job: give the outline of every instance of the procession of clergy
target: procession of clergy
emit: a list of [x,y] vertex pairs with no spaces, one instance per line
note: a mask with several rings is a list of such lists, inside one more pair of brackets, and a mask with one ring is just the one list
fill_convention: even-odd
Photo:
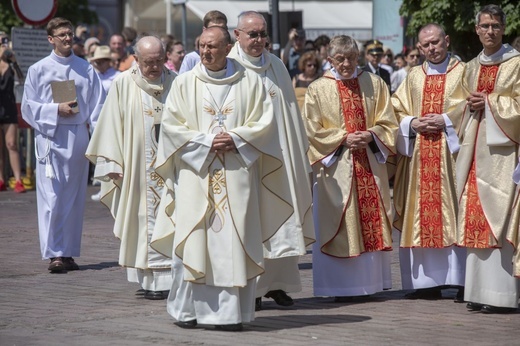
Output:
[[[426,24],[418,33],[418,47],[427,60],[409,71],[408,76],[392,96],[382,78],[357,67],[359,51],[354,39],[343,35],[332,38],[327,53],[332,69],[309,86],[300,112],[286,67],[281,60],[266,50],[267,28],[263,15],[250,11],[239,15],[233,46],[224,14],[213,10],[206,15],[199,43],[200,62],[180,76],[164,68],[164,49],[158,37],[144,36],[135,45],[136,65],[116,78],[104,101],[98,78],[68,50],[70,21],[56,22],[48,28],[49,40],[55,48],[50,57],[30,68],[23,101],[23,116],[35,129],[38,152],[38,208],[42,258],[51,259],[49,270],[57,269],[56,258],[69,259],[67,270],[78,269],[72,258],[79,256],[85,188],[71,171],[88,171],[83,154],[96,165],[95,178],[102,180],[101,199],[115,217],[114,234],[121,240],[119,264],[127,268],[128,280],[139,284],[146,299],[167,299],[167,310],[182,329],[213,324],[217,330],[238,331],[253,319],[264,295],[285,306],[294,304],[288,293],[301,290],[297,259],[312,245],[314,294],[345,302],[392,288],[390,261],[393,227],[399,230],[402,285],[408,299],[440,299],[444,288],[459,288],[455,302],[467,302],[468,309],[485,313],[515,312],[518,306],[520,218],[518,157],[520,134],[520,53],[502,42],[506,18],[499,6],[487,5],[477,15],[475,28],[484,50],[466,65],[448,53],[449,37],[438,24]],[[72,112],[70,103],[53,103],[47,84],[56,79],[75,79],[79,113]],[[87,123],[94,129],[90,143],[77,129]],[[375,40],[366,52],[378,55],[383,46]],[[394,175],[393,206],[388,180]]]

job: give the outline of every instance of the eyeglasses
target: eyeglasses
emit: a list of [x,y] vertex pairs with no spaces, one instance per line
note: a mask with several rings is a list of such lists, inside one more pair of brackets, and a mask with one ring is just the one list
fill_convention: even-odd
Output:
[[313,63],[307,63],[306,66],[309,67],[317,67],[317,64]]
[[256,32],[258,31],[245,32],[245,31],[241,29],[236,29],[238,30],[246,33],[251,39],[255,39],[259,37],[260,36],[261,38],[265,38],[269,35],[268,34],[266,31],[262,31]]
[[348,61],[350,65],[351,64],[357,63],[357,55],[350,55],[346,57],[344,56],[329,57],[339,65],[343,64],[346,61]]
[[409,57],[412,58],[418,58],[421,56],[418,54],[410,54]]
[[486,32],[487,31],[488,31],[491,26],[492,30],[492,31],[496,32],[500,30],[503,26],[502,24],[478,24],[477,26],[482,30]]
[[66,32],[68,33],[62,33],[58,35],[52,35],[52,37],[56,38],[60,38],[58,39],[63,40],[67,38],[68,37],[73,38],[75,37],[74,33],[70,32]]

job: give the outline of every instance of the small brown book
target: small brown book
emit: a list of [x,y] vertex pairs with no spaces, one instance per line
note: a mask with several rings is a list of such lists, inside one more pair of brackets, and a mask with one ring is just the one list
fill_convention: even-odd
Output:
[[[68,80],[66,81],[55,81],[51,82],[51,87],[53,98],[54,103],[61,103],[65,102],[76,101],[77,99],[76,89],[74,80]],[[74,113],[79,113],[78,103],[76,102],[72,109]]]

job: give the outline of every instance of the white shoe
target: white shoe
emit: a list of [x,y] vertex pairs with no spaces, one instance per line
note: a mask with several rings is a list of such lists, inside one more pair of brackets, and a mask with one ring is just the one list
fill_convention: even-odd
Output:
[[91,199],[94,201],[100,201],[101,197],[101,191],[98,192],[98,193],[91,196]]

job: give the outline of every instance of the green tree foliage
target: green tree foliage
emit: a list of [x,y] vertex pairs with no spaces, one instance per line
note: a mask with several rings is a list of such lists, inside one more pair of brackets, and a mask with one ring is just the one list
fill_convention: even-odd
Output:
[[[97,23],[98,19],[96,13],[88,8],[88,0],[58,0],[58,7],[56,16],[64,17],[70,20],[76,26],[78,23],[91,24]],[[23,26],[24,24],[16,15],[12,5],[11,0],[0,0],[0,31],[10,33],[12,27],[17,26]]]
[[472,1],[450,0],[404,0],[400,10],[400,14],[409,19],[406,33],[408,37],[412,37],[416,40],[418,30],[424,25],[431,22],[436,22],[444,27],[451,40],[451,49],[457,54],[462,57],[465,62],[476,56],[482,50],[482,46],[475,31],[475,16],[481,7],[488,4],[497,4],[506,12],[507,22],[505,33],[504,42],[511,42],[516,36],[520,35],[520,1],[516,0],[476,0]]

